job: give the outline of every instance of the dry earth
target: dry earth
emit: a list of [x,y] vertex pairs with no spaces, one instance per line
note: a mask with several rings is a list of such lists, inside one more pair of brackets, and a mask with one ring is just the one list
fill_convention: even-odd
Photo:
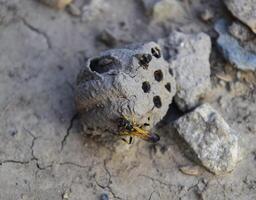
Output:
[[[102,193],[107,193],[110,199],[125,199],[130,200],[205,199],[210,200],[219,199],[256,199],[256,95],[252,82],[255,81],[255,74],[250,72],[245,73],[240,72],[237,80],[237,71],[227,64],[215,47],[216,34],[213,30],[213,21],[221,16],[232,17],[228,12],[221,1],[190,1],[185,0],[181,1],[185,14],[162,24],[154,24],[146,14],[141,3],[135,0],[118,0],[100,1],[99,5],[77,17],[71,16],[67,10],[57,11],[41,4],[34,0],[0,0],[0,140],[0,199],[4,200],[25,199],[45,200],[56,199],[83,200],[99,200]],[[180,172],[179,166],[195,164],[185,157],[186,151],[170,126],[163,123],[159,132],[161,139],[158,145],[154,145],[141,141],[129,146],[122,143],[113,146],[109,143],[104,143],[83,135],[77,119],[70,121],[76,112],[73,100],[73,87],[75,83],[76,76],[87,57],[94,55],[108,47],[98,41],[97,36],[106,28],[115,27],[121,34],[119,40],[115,46],[120,46],[131,43],[153,40],[167,36],[171,30],[178,29],[184,32],[191,33],[204,31],[211,36],[213,44],[211,60],[212,80],[214,86],[208,100],[223,116],[231,126],[241,134],[241,143],[244,147],[245,151],[243,159],[232,173],[222,176],[214,176],[201,167],[199,176],[190,176]],[[214,19],[208,22],[202,20],[199,15],[207,8],[214,10]],[[231,79],[226,82],[215,76],[223,72],[230,75]],[[85,5],[90,5],[89,1],[78,0],[74,3],[81,8]]]

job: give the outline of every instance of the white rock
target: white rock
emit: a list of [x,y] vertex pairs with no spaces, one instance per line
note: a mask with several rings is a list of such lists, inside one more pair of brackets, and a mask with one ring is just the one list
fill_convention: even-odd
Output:
[[255,34],[256,32],[256,0],[226,0],[224,1],[228,8],[232,13],[232,14],[244,23],[248,25]]
[[215,174],[223,174],[231,171],[235,168],[236,164],[240,159],[240,149],[238,143],[238,137],[236,133],[232,130],[219,113],[208,104],[204,104],[193,111],[180,118],[174,122],[174,125],[180,135],[192,149],[199,160],[204,167]]
[[167,39],[160,39],[158,42],[162,49],[167,49],[166,56],[170,64],[170,70],[174,75],[176,80],[177,86],[177,93],[175,96],[175,101],[181,110],[185,111],[191,109],[195,107],[199,104],[201,99],[209,89],[211,84],[210,81],[210,67],[209,58],[211,50],[211,41],[209,36],[203,33],[195,34],[186,34],[179,32],[172,32]]
[[180,4],[177,0],[142,0],[142,2],[147,14],[152,16],[153,21],[157,22],[161,22],[183,16],[184,12]]

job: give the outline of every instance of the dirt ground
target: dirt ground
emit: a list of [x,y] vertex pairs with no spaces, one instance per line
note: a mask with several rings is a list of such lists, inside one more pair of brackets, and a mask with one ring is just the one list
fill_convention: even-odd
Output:
[[[184,10],[184,15],[165,22],[156,24],[146,15],[141,2],[136,0],[116,0],[102,1],[88,13],[83,13],[77,17],[71,15],[67,10],[57,11],[41,4],[34,0],[0,0],[0,141],[0,200],[48,200],[52,199],[79,200],[85,199],[92,200],[99,200],[102,193],[107,193],[111,199],[144,200],[160,200],[179,199],[184,200],[205,199],[210,200],[233,199],[256,199],[256,90],[252,85],[255,80],[255,73],[251,72],[244,73],[239,71],[240,79],[236,79],[237,71],[225,62],[215,47],[216,34],[213,30],[213,21],[222,16],[232,18],[222,2],[218,0],[210,1],[194,1],[184,0],[180,1]],[[244,156],[233,172],[224,176],[215,176],[201,167],[199,176],[189,176],[180,172],[179,167],[185,165],[194,165],[185,155],[186,149],[182,148],[172,128],[164,123],[159,131],[161,138],[160,142],[155,145],[140,141],[130,146],[123,143],[116,145],[101,142],[86,136],[82,133],[78,120],[70,121],[76,112],[74,104],[74,85],[77,74],[87,58],[109,47],[98,40],[98,35],[106,28],[116,27],[122,35],[115,46],[122,46],[126,44],[154,40],[166,36],[173,30],[177,30],[187,33],[205,32],[211,36],[213,45],[211,63],[213,89],[209,95],[207,101],[222,114],[232,128],[236,129],[241,135],[241,144],[244,148]],[[208,22],[202,20],[199,15],[207,8],[214,10],[214,19]],[[220,72],[224,72],[234,78],[227,82],[220,82],[217,76]],[[91,2],[84,0],[76,0],[75,4],[81,9]]]

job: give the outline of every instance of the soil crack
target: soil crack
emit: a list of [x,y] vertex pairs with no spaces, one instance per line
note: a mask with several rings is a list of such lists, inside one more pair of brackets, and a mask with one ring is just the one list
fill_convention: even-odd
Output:
[[62,151],[64,146],[66,143],[66,141],[69,135],[70,135],[70,131],[73,127],[73,124],[75,120],[76,118],[77,120],[78,114],[77,112],[76,114],[74,114],[70,121],[70,123],[69,127],[68,127],[65,135],[61,142],[61,151]]
[[26,27],[37,34],[41,36],[45,39],[48,49],[52,49],[52,44],[50,38],[45,32],[41,30],[36,27],[35,27],[29,23],[28,22],[25,18],[21,18],[21,20]]

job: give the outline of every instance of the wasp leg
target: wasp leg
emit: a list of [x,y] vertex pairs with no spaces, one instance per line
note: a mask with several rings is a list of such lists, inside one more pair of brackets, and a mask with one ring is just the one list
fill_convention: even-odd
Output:
[[124,142],[130,145],[131,143],[132,145],[133,139],[132,135],[131,137],[130,135],[129,140],[128,142],[125,138],[121,138]]
[[125,138],[121,138],[125,143],[129,144],[129,143]]
[[136,125],[136,121],[133,113],[132,114],[132,124],[135,125]]
[[134,138],[130,136],[129,140],[129,144],[132,144],[133,139]]
[[149,123],[145,123],[142,125],[138,127],[140,128],[147,127],[151,125]]
[[128,144],[131,144],[133,140],[133,137],[132,137],[130,132],[122,131],[124,132],[120,132],[119,135],[122,136],[129,136],[129,141],[128,141],[124,138],[121,139]]

